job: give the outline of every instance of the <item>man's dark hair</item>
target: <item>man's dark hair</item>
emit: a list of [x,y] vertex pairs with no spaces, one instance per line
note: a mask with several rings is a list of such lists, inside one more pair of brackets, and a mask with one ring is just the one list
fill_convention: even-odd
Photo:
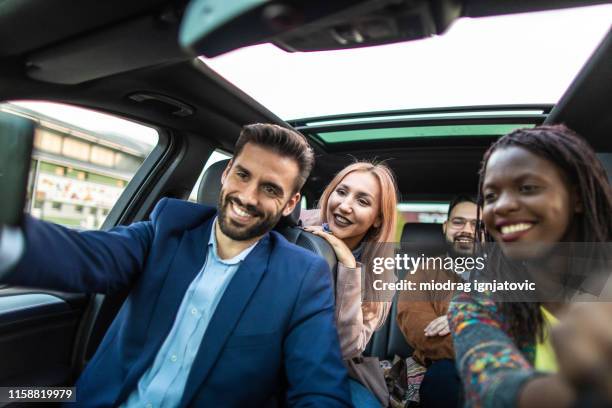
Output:
[[[574,221],[577,225],[577,233],[576,242],[609,242],[612,238],[612,188],[609,183],[604,167],[589,144],[572,130],[563,125],[550,125],[516,130],[496,141],[485,153],[480,171],[478,204],[478,220],[481,216],[480,209],[484,202],[482,191],[487,163],[493,153],[497,150],[510,147],[520,147],[555,164],[566,176],[570,184],[574,186],[584,208],[583,212],[574,216]],[[510,333],[518,342],[533,341],[536,337],[541,339],[543,334],[543,320],[538,302],[502,302],[497,305],[501,312],[510,324]],[[505,261],[503,255],[490,258],[489,263],[496,270],[501,270]],[[488,241],[492,240],[490,236],[486,235]],[[590,269],[583,264],[585,270]]]
[[476,205],[478,205],[477,199],[474,196],[466,194],[461,194],[454,197],[453,197],[449,204],[448,212],[447,215],[447,219],[450,219],[450,216],[452,211],[454,207],[461,203],[466,202],[470,202]]
[[294,192],[298,191],[302,188],[308,177],[314,165],[314,153],[304,136],[294,130],[286,128],[273,124],[265,124],[257,123],[244,126],[236,143],[234,153],[234,158],[239,155],[247,143],[251,143],[271,150],[280,155],[294,159],[298,165],[299,173],[295,185]]

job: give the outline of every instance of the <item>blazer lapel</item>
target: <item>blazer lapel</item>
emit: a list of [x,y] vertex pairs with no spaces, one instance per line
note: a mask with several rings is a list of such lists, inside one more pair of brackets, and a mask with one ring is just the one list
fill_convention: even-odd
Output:
[[132,391],[143,374],[151,365],[174,324],[179,307],[189,286],[204,264],[207,252],[207,244],[209,240],[213,221],[215,217],[213,216],[199,227],[191,230],[185,231],[177,248],[168,252],[168,256],[174,256],[162,283],[157,300],[152,293],[151,302],[156,302],[147,332],[147,336],[141,356],[132,367],[127,377],[119,400],[126,398],[128,393]]
[[205,380],[210,370],[219,357],[228,338],[233,331],[252,295],[257,287],[267,268],[270,251],[270,238],[267,234],[246,258],[230,282],[215,311],[205,333],[190,373],[188,379],[180,406],[186,406],[195,395],[199,387]]

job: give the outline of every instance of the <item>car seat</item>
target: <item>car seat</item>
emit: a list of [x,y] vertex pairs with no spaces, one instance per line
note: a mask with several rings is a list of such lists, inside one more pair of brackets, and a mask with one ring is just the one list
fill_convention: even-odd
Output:
[[[364,352],[364,355],[372,356],[376,356],[383,360],[392,360],[396,355],[402,358],[406,358],[412,355],[414,349],[407,343],[403,334],[397,322],[397,293],[393,299],[392,307],[385,323],[379,330],[374,333]],[[418,248],[420,253],[420,248],[440,248],[444,243],[441,224],[432,223],[406,223],[403,228],[401,238],[401,242],[405,247],[406,252],[411,256],[420,256],[414,251]],[[399,277],[402,278],[401,273]]]

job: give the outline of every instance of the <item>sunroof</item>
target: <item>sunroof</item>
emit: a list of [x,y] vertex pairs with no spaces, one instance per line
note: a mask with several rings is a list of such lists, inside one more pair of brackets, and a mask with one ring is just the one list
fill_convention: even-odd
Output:
[[318,126],[333,125],[382,122],[394,120],[411,120],[434,119],[445,119],[479,117],[477,118],[496,116],[494,117],[507,116],[519,116],[524,117],[530,115],[537,116],[545,113],[543,109],[526,109],[525,108],[510,110],[482,110],[466,111],[464,110],[453,112],[416,113],[387,115],[376,115],[361,117],[351,117],[344,119],[331,119],[313,120],[305,122],[307,126]]
[[551,104],[556,103],[610,28],[612,4],[587,7],[479,18],[460,18],[442,35],[417,41],[346,50],[299,53],[285,52],[267,43],[237,50],[212,59],[201,59],[210,67],[283,120],[293,120],[359,112],[376,112],[460,106]]
[[368,141],[399,139],[440,137],[491,137],[504,135],[514,130],[527,127],[532,127],[535,125],[526,123],[524,124],[485,124],[453,125],[425,126],[402,127],[377,129],[364,129],[324,132],[320,132],[316,134],[322,141],[329,144],[349,142]]

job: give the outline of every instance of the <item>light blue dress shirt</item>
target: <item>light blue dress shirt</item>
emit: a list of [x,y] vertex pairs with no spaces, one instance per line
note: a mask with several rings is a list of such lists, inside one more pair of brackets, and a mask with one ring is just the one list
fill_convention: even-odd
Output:
[[138,407],[142,408],[175,407],[180,403],[189,374],[207,328],[218,304],[231,280],[242,262],[256,245],[256,243],[229,260],[223,260],[218,257],[215,227],[217,221],[215,218],[208,243],[206,262],[187,290],[178,311],[172,328],[156,356],[152,366],[141,377],[136,388],[121,407],[127,408]]

